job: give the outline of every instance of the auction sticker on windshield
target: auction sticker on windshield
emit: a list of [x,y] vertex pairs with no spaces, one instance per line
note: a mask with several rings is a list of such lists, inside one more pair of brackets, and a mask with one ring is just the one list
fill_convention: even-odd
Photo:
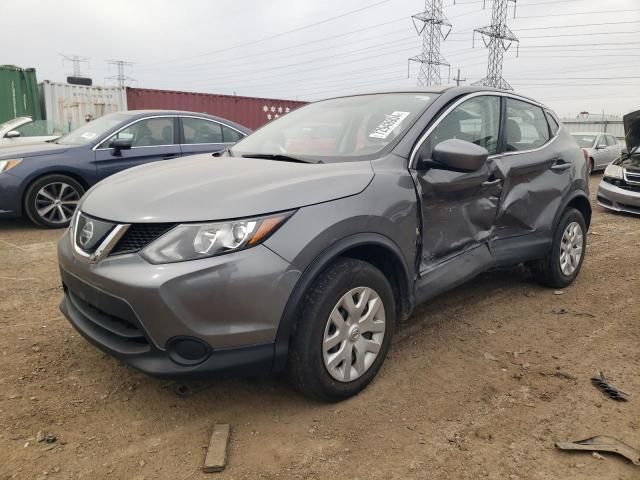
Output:
[[373,138],[386,139],[393,130],[396,129],[405,118],[410,115],[410,112],[396,111],[390,114],[387,114],[385,120],[377,127],[373,131],[369,136],[369,137]]

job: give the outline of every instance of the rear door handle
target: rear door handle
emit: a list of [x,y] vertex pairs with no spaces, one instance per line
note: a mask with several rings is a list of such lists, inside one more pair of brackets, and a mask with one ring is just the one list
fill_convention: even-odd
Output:
[[493,180],[488,180],[482,183],[481,186],[484,188],[489,188],[487,187],[495,186],[501,183],[503,181],[500,179],[495,179]]
[[572,164],[569,162],[567,162],[562,159],[556,159],[555,163],[550,167],[551,170],[558,171],[562,171],[571,168]]

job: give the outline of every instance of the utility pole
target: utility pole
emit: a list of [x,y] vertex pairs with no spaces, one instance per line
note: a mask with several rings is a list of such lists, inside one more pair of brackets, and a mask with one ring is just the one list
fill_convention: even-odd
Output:
[[125,70],[127,67],[132,68],[133,64],[134,63],[126,61],[120,60],[109,60],[106,62],[110,65],[115,65],[117,69],[117,75],[111,76],[106,78],[116,80],[119,87],[123,87],[127,85],[127,83],[135,80],[125,74]]
[[425,0],[425,8],[423,12],[416,14],[411,17],[414,26],[418,34],[422,36],[423,47],[422,53],[413,57],[409,58],[409,62],[417,62],[421,64],[417,84],[421,86],[440,85],[442,82],[440,68],[443,66],[451,67],[447,61],[440,53],[440,46],[441,40],[446,40],[451,30],[451,24],[443,14],[442,4],[444,0]]
[[487,77],[475,83],[480,85],[509,90],[514,90],[502,77],[503,61],[504,54],[514,42],[519,45],[519,40],[506,24],[508,2],[512,1],[516,4],[516,0],[493,0],[491,25],[474,30],[473,39],[473,46],[475,46],[475,32],[479,33],[483,40],[485,47],[489,49],[489,55],[487,73]]
[[71,55],[59,54],[63,57],[63,62],[68,61],[72,63],[73,67],[73,77],[82,77],[81,69],[80,65],[83,63],[89,64],[89,57],[85,57],[76,55]]
[[465,76],[465,78],[460,78],[460,69],[457,69],[457,77],[454,77],[453,79],[458,87],[460,84],[460,82],[463,82],[467,80]]

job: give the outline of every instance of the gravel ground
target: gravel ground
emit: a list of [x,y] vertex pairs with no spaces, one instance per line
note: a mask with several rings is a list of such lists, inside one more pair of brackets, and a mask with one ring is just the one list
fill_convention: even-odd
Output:
[[[536,285],[522,268],[491,272],[423,306],[399,329],[389,356],[377,379],[360,396],[338,404],[317,404],[302,398],[281,379],[224,380],[184,398],[176,395],[169,384],[138,374],[91,346],[77,334],[57,310],[61,295],[54,245],[61,231],[40,230],[20,221],[0,222],[0,475],[0,479],[76,478],[159,479],[281,479],[296,478],[405,479],[412,478],[473,479],[639,479],[640,468],[615,455],[603,454],[603,460],[587,454],[556,451],[553,441],[581,439],[599,434],[613,435],[640,449],[640,376],[640,304],[636,296],[640,281],[640,218],[607,213],[595,205],[587,257],[578,280],[560,294]],[[232,424],[229,465],[222,474],[202,474],[201,468],[213,423]],[[627,404],[610,401],[590,384],[589,378],[601,369],[615,386],[633,395]],[[38,441],[38,433],[55,436],[55,442]],[[591,179],[594,193],[600,176]]]

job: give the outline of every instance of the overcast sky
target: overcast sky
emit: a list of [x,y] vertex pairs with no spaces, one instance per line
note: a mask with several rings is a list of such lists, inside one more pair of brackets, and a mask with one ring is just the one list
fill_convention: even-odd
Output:
[[[91,58],[89,65],[83,65],[84,72],[98,84],[114,82],[105,78],[116,73],[114,68],[108,68],[106,59],[121,59],[135,63],[126,73],[135,79],[133,86],[307,100],[366,90],[416,86],[419,65],[414,64],[407,79],[407,58],[420,53],[423,44],[413,28],[410,16],[424,9],[424,0],[142,0],[87,1],[83,0],[23,0],[3,2],[0,15],[0,63],[36,68],[38,80],[63,81],[73,66],[63,62],[60,54],[74,54]],[[542,101],[562,116],[581,112],[621,114],[640,108],[640,0],[518,0],[515,19],[510,1],[508,25],[520,39],[519,56],[514,45],[505,55],[503,77],[518,91]],[[485,76],[488,52],[478,37],[472,49],[473,29],[490,24],[491,1],[484,10],[481,0],[444,0],[444,12],[454,26],[449,37],[442,44],[442,53],[450,63],[452,77],[459,67],[468,84]],[[449,72],[444,66],[442,74],[445,83]]]

